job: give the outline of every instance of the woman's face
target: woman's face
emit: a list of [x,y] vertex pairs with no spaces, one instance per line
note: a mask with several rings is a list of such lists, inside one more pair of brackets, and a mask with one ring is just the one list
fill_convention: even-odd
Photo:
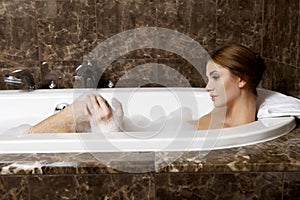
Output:
[[207,63],[206,68],[206,75],[208,79],[208,82],[206,86],[206,91],[208,91],[210,95],[215,107],[220,107],[233,105],[235,101],[240,95],[240,91],[241,91],[239,86],[240,80],[240,78],[232,74],[227,68],[223,67],[222,66],[215,63],[212,60]]

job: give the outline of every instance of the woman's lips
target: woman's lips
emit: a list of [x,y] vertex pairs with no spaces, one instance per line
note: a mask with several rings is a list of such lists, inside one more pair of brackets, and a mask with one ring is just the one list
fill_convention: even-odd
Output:
[[215,101],[217,97],[216,95],[210,95],[212,101]]

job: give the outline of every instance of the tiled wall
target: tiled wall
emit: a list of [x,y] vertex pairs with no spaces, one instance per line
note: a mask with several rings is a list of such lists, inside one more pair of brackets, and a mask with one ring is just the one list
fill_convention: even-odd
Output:
[[[263,87],[295,96],[300,97],[299,67],[300,59],[300,0],[205,0],[201,1],[195,0],[43,0],[0,0],[0,74],[4,75],[14,69],[28,68],[33,74],[38,87],[47,88],[51,80],[55,81],[58,88],[73,87],[75,70],[83,61],[90,51],[106,39],[124,31],[140,27],[161,27],[179,31],[189,36],[198,42],[210,53],[216,48],[229,43],[241,43],[262,54],[266,61],[268,69],[262,82]],[[160,85],[185,86],[178,78],[169,74],[168,70],[163,70],[158,67],[147,68],[139,72],[139,79],[131,80],[124,73],[135,67],[148,63],[159,63],[175,69],[188,80],[191,86],[204,86],[205,84],[200,74],[195,70],[191,64],[176,54],[155,49],[141,49],[127,54],[119,58],[108,67],[102,77],[99,86],[105,87],[109,79],[116,83],[121,77],[126,80],[129,86],[141,86],[141,83],[135,80],[148,80],[148,83],[160,83]],[[8,87],[0,81],[1,89],[7,89]]]

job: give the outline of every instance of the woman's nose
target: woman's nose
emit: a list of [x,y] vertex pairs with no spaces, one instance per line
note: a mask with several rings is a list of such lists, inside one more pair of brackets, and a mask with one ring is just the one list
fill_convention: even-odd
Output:
[[212,90],[212,87],[211,87],[209,82],[208,82],[205,88],[206,91],[208,92]]

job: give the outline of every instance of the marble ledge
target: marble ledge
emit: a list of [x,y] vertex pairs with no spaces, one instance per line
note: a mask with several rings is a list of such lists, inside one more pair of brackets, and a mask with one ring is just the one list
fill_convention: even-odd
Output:
[[70,174],[74,175],[85,174],[105,174],[128,173],[211,173],[258,172],[300,172],[300,127],[299,124],[293,131],[286,135],[268,142],[243,147],[205,152],[146,152],[124,153],[99,153],[95,154],[83,153],[67,153],[45,154],[0,154],[0,175],[15,175],[42,174],[46,175],[59,174]]

